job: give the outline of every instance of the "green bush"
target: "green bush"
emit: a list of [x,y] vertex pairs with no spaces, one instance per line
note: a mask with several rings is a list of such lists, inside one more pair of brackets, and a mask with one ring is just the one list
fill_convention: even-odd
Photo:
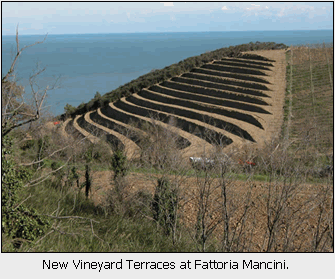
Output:
[[23,205],[23,201],[19,200],[18,195],[25,183],[31,178],[32,174],[31,170],[27,168],[19,167],[11,160],[11,140],[6,137],[2,139],[2,159],[1,161],[2,167],[2,221],[1,228],[4,235],[17,240],[13,242],[15,248],[19,248],[24,240],[32,241],[43,235],[49,226],[49,222],[46,218],[39,215],[36,210],[27,207]]
[[70,115],[74,113],[76,111],[76,107],[73,106],[69,104],[66,104],[65,108],[64,106],[64,110],[66,115]]
[[116,149],[113,154],[112,158],[111,167],[114,172],[114,180],[116,180],[125,176],[127,172],[128,168],[127,163],[127,158],[122,149]]
[[176,216],[178,201],[176,191],[172,187],[170,182],[167,178],[163,177],[158,179],[158,183],[155,191],[154,198],[152,206],[154,220],[160,225],[161,225],[166,235],[170,235],[171,232],[175,224],[176,220]]
[[26,149],[31,149],[35,146],[36,142],[33,138],[32,140],[28,140],[24,142],[20,148],[24,151],[28,150]]

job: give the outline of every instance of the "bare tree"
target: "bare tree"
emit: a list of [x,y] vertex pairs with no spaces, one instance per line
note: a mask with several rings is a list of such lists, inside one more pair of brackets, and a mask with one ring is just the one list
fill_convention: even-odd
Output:
[[45,68],[37,71],[29,78],[29,82],[32,93],[32,102],[30,105],[24,95],[25,91],[23,87],[18,85],[15,79],[15,68],[18,60],[24,50],[35,45],[43,43],[47,39],[47,35],[42,41],[38,41],[30,45],[20,48],[19,41],[18,26],[16,32],[16,54],[7,73],[2,79],[2,136],[6,135],[16,128],[35,121],[39,119],[43,109],[43,105],[48,91],[54,89],[56,85],[56,82],[52,87],[39,88],[36,82],[36,80],[41,73],[45,71]]

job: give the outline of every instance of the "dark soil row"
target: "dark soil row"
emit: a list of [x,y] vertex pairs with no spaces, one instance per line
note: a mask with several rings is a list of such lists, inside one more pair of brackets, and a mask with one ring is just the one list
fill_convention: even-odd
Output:
[[257,60],[262,61],[275,62],[275,61],[259,55],[255,54],[244,54],[238,57],[241,58],[246,59]]
[[223,130],[225,130],[233,134],[248,140],[255,142],[254,140],[248,132],[242,129],[236,125],[226,121],[213,117],[209,117],[208,115],[188,110],[181,109],[179,108],[162,105],[150,102],[150,100],[146,101],[139,99],[133,95],[129,97],[128,96],[127,100],[132,103],[139,106],[164,112],[171,114],[197,120],[202,122],[206,124],[210,124]]
[[268,84],[270,84],[269,82],[263,79],[256,77],[244,75],[237,74],[226,72],[215,71],[211,70],[207,70],[203,68],[195,68],[191,70],[191,72],[200,73],[213,76],[217,76],[221,77],[232,78],[245,81],[250,81]]
[[249,75],[253,75],[266,76],[266,74],[262,72],[257,70],[253,70],[249,69],[226,66],[215,64],[206,64],[201,67],[201,68],[208,69],[212,69],[218,71],[222,71],[234,73],[239,73]]
[[212,64],[225,65],[240,67],[253,69],[257,69],[271,71],[268,67],[257,65],[246,63],[247,62],[240,60],[242,61],[237,62],[224,60],[225,61],[216,61]]
[[127,114],[123,112],[116,110],[115,110],[109,106],[108,106],[101,108],[101,113],[106,116],[113,119],[117,120],[126,124],[134,125],[136,127],[140,129],[145,126],[150,125],[151,125],[151,123],[133,116]]
[[245,82],[236,80],[226,79],[219,77],[212,76],[195,73],[189,72],[191,73],[186,73],[182,75],[182,77],[191,78],[195,79],[208,81],[223,84],[238,86],[246,88],[254,89],[258,90],[269,91],[269,88],[262,84]]
[[200,94],[206,96],[210,96],[214,97],[227,99],[256,104],[263,105],[268,105],[265,101],[260,98],[231,93],[230,92],[214,89],[209,89],[204,87],[196,86],[169,81],[164,81],[161,85],[165,87],[178,90],[195,93]]
[[[178,117],[174,117],[177,121],[176,125],[179,128],[200,138],[205,140],[211,144],[217,144],[219,143],[225,146],[231,144],[232,140],[222,134],[215,131],[208,131],[205,127],[196,125],[195,123],[182,119]],[[158,113],[154,111],[147,108],[143,108],[130,105],[125,103],[121,101],[119,101],[113,104],[120,109],[127,111],[131,113],[146,117],[150,117],[151,115],[155,115],[160,121],[169,124],[171,116],[164,113]]]
[[114,130],[121,134],[125,136],[134,142],[137,143],[140,141],[140,136],[135,132],[137,131],[132,131],[129,133],[125,127],[114,122],[110,121],[105,118],[101,117],[97,112],[94,112],[90,114],[90,119],[96,123],[101,125],[109,129]]
[[260,91],[256,90],[249,89],[241,87],[236,87],[228,85],[221,83],[216,83],[203,81],[196,79],[191,79],[183,77],[176,77],[171,79],[172,81],[184,83],[192,85],[196,85],[208,88],[212,88],[222,90],[226,90],[230,91],[244,94],[249,95],[261,97],[269,97],[269,96]]
[[244,60],[237,58],[223,58],[219,61],[225,61],[242,62],[247,62],[249,64],[258,65],[268,67],[273,67],[273,64],[264,62]]
[[73,121],[74,121],[73,119],[69,121],[65,127],[65,132],[70,135],[74,136],[75,138],[82,139],[86,137],[73,126]]
[[176,91],[176,90],[163,87],[155,85],[155,86],[150,87],[150,90],[171,96],[189,100],[193,100],[205,103],[218,105],[242,110],[260,113],[266,114],[270,114],[269,112],[258,106],[253,105],[251,104],[241,103],[239,102],[222,99],[216,99],[206,96],[201,96],[187,92]]
[[222,108],[211,107],[188,101],[188,100],[173,99],[165,96],[158,95],[144,89],[138,94],[144,98],[168,104],[178,105],[183,107],[216,114],[236,119],[242,121],[246,122],[253,125],[263,129],[262,125],[253,116],[246,114],[234,111],[230,111]]
[[73,134],[71,133],[75,130],[73,126],[73,119],[71,119],[67,124],[64,129],[67,134]]
[[[137,128],[141,129],[141,128],[149,125],[149,126],[153,125],[148,121],[142,120],[137,117],[115,110],[109,106],[106,107],[102,108],[101,109],[101,113],[106,116],[113,119],[116,119],[121,122],[132,125],[132,124],[136,125]],[[175,135],[175,138],[177,138],[177,146],[179,149],[183,149],[191,145],[191,144],[187,139],[182,137],[178,135]],[[116,102],[118,103],[114,103],[114,105],[121,102],[121,101]],[[128,111],[131,113],[137,114],[134,112]],[[148,117],[148,115],[145,116]]]
[[108,142],[114,147],[116,147],[124,149],[124,146],[122,142],[116,136],[109,134],[105,131],[89,123],[85,120],[83,114],[82,116],[78,118],[77,122],[79,126],[83,129],[84,129],[91,134],[97,137],[105,137],[107,142]]

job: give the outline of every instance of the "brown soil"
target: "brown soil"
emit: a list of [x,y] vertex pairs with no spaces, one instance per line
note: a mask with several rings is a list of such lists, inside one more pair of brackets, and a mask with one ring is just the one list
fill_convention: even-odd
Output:
[[256,133],[255,138],[257,143],[257,147],[260,148],[267,142],[271,141],[272,138],[278,135],[281,129],[283,121],[283,111],[285,94],[286,84],[286,65],[285,50],[264,50],[260,51],[246,52],[259,55],[275,61],[271,63],[275,66],[271,68],[272,72],[266,71],[267,76],[263,78],[271,83],[267,87],[271,90],[266,93],[272,98],[267,100],[272,106],[263,108],[267,110],[273,114],[270,115],[258,115],[264,122],[261,123],[264,124],[264,130],[255,129],[251,127],[251,133]]
[[139,157],[140,149],[135,143],[123,135],[113,130],[107,128],[103,126],[98,124],[91,120],[89,116],[92,112],[89,112],[85,114],[85,121],[86,121],[91,124],[102,130],[106,131],[106,132],[115,136],[120,140],[125,147],[125,151],[127,158],[132,159],[138,158]]
[[[191,145],[183,150],[182,151],[183,156],[186,158],[190,156],[200,156],[206,151],[212,151],[213,147],[212,145],[211,145],[207,142],[192,134],[186,132],[181,129],[172,126],[159,121],[159,125],[163,127],[168,129],[172,129],[172,132],[178,134],[182,137],[186,138],[191,144]],[[125,113],[139,118],[147,121],[151,122],[151,119],[146,117],[136,115],[128,112],[123,112]],[[124,99],[126,98],[122,98],[121,101],[125,103],[129,103]],[[113,108],[115,108],[116,107],[112,104],[109,105]]]
[[88,132],[84,129],[83,129],[79,126],[77,122],[78,118],[82,117],[80,116],[82,115],[77,115],[73,121],[73,127],[78,131],[85,137],[90,141],[93,143],[97,143],[101,140],[100,139],[94,136]]
[[[266,228],[267,217],[265,197],[267,193],[266,182],[248,181],[238,181],[234,180],[229,182],[227,189],[229,200],[231,218],[230,225],[232,230],[238,224],[238,220],[242,214],[245,204],[245,199],[248,191],[251,190],[251,208],[246,223],[245,232],[253,234],[252,243],[250,247],[250,251],[264,251],[265,247],[263,243],[266,237]],[[173,181],[181,180],[181,193],[184,198],[181,203],[183,209],[178,213],[182,221],[191,232],[194,232],[194,227],[196,222],[197,210],[197,197],[199,181],[196,177],[183,178],[172,176],[169,178]],[[149,191],[153,196],[159,175],[154,174],[130,173],[126,178],[128,197],[137,192],[142,190]],[[110,189],[112,176],[110,171],[99,171],[94,173],[91,197],[95,204],[104,205]],[[297,207],[305,202],[316,193],[318,187],[322,187],[322,185],[307,185],[301,185],[301,190],[293,201]],[[222,216],[222,209],[216,207],[221,197],[220,188],[216,188],[209,202],[211,220],[214,222]],[[312,226],[303,225],[296,233],[297,235],[301,234],[300,240],[302,244],[310,245],[306,238],[311,234]],[[223,235],[223,227],[221,223],[215,230],[215,235],[219,237]],[[307,224],[317,224],[312,213],[309,218]],[[216,179],[213,184],[217,183]]]
[[146,132],[142,131],[142,130],[127,124],[116,120],[108,117],[102,113],[100,107],[97,111],[98,115],[107,120],[111,122],[113,122],[121,126],[125,127],[126,130],[132,131],[136,133],[140,134],[144,137],[146,137],[148,136]]

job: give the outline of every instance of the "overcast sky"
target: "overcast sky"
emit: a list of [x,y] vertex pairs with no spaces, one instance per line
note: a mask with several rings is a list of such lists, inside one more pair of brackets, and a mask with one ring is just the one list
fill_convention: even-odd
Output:
[[249,31],[272,30],[306,30],[333,29],[333,2],[327,2],[199,2],[140,2],[136,3],[114,2],[101,2],[97,3],[91,2],[2,2],[2,35],[14,35],[18,23],[20,35],[41,34],[72,34],[95,33],[126,33],[149,32],[195,32],[218,31]]

